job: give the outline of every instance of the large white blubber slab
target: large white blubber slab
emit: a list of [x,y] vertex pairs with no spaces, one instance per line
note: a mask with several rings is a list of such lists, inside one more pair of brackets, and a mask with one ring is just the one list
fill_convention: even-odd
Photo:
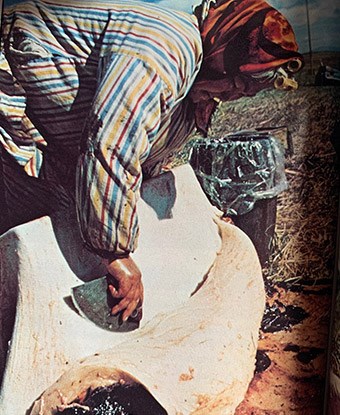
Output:
[[[71,402],[86,388],[110,384],[124,377],[129,381],[136,379],[145,385],[170,414],[232,414],[237,404],[243,397],[254,370],[258,331],[264,306],[264,291],[260,268],[255,250],[247,237],[234,226],[219,222],[219,227],[213,222],[217,212],[209,203],[200,188],[190,166],[183,166],[144,184],[139,209],[141,236],[134,258],[142,271],[145,290],[144,317],[141,329],[131,333],[116,333],[106,332],[80,317],[64,299],[70,295],[70,289],[85,279],[101,276],[104,271],[100,259],[83,249],[72,215],[55,219],[43,218],[10,231],[0,239],[1,259],[1,285],[6,295],[1,297],[0,310],[16,302],[16,318],[0,398],[0,413],[8,415],[24,415],[34,400],[64,372],[63,377],[36,402],[32,414],[52,414],[58,405]],[[212,265],[219,251],[216,261],[204,285],[190,298]],[[85,359],[82,364],[74,362],[92,354],[97,356]],[[81,380],[82,390],[75,386],[74,379]]]

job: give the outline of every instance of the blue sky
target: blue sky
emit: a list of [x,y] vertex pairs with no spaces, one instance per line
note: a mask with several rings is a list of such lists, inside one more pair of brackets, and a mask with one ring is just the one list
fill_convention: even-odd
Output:
[[[338,0],[307,0],[310,19],[311,35],[312,51],[340,51],[340,5]],[[289,20],[293,27],[297,37],[301,52],[309,52],[308,38],[306,4],[306,0],[267,0],[276,8],[281,11]]]
[[[340,5],[338,0],[270,0],[266,0],[285,15],[291,23],[295,31],[300,48],[300,51],[304,53],[309,51],[308,32],[307,25],[306,1],[308,2],[309,7],[312,51],[340,51]],[[161,3],[165,4],[169,2],[177,6],[182,9],[199,0],[143,0],[153,3]],[[5,0],[5,4],[12,4],[21,0]]]

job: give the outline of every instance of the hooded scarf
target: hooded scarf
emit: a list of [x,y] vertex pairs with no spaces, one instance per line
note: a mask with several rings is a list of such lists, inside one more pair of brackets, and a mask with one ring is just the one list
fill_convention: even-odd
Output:
[[235,100],[243,96],[252,96],[261,90],[270,87],[269,83],[256,81],[253,76],[262,72],[273,70],[288,64],[292,60],[300,62],[301,68],[303,60],[302,56],[297,52],[298,48],[293,30],[286,18],[278,11],[263,0],[220,0],[210,8],[209,12],[201,27],[201,33],[203,45],[203,63],[199,74],[190,92],[190,97],[193,103],[196,126],[199,132],[206,136],[212,115],[218,103],[215,97],[223,101]]

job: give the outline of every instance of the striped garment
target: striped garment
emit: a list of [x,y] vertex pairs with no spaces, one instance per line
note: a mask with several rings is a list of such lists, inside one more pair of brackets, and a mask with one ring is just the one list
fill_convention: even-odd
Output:
[[0,144],[23,167],[29,176],[39,177],[45,151],[55,153],[76,168],[76,202],[80,226],[84,240],[91,249],[104,257],[129,253],[135,249],[138,235],[138,222],[136,208],[142,176],[159,174],[161,166],[171,153],[180,148],[193,128],[193,115],[189,114],[185,98],[199,70],[202,56],[201,40],[196,18],[192,15],[151,5],[144,5],[141,1],[89,2],[82,0],[66,0],[55,2],[49,1],[30,1],[4,10],[2,43],[0,59]]

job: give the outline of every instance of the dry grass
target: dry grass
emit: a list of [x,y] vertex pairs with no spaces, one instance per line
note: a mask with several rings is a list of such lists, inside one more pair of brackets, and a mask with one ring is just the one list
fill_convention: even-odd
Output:
[[286,171],[290,189],[281,196],[278,205],[276,228],[276,237],[274,243],[270,269],[267,270],[267,277],[276,280],[298,280],[332,278],[333,272],[336,237],[336,224],[338,197],[337,175],[334,164],[334,156],[330,155],[327,159],[320,161],[318,157],[306,158],[301,164],[301,160],[292,163],[294,167]]
[[[340,90],[334,87],[305,87],[292,93],[288,92],[265,91],[253,98],[246,98],[222,105],[215,116],[210,135],[220,137],[230,132],[261,127],[271,127],[286,126],[291,135],[294,153],[286,158],[286,172],[289,188],[278,198],[278,205],[275,240],[274,239],[270,267],[264,271],[267,278],[276,281],[318,280],[332,277],[334,267],[339,187],[339,178],[335,152],[330,141],[336,122],[340,120]],[[197,137],[192,137],[191,141],[177,159],[175,164],[180,164],[188,160],[188,149]]]

